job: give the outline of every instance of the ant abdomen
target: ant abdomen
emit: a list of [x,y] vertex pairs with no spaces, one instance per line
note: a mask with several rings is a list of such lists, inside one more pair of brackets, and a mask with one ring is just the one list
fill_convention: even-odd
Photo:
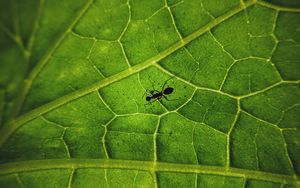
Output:
[[167,88],[163,91],[163,94],[171,94],[174,90],[174,88],[169,87]]

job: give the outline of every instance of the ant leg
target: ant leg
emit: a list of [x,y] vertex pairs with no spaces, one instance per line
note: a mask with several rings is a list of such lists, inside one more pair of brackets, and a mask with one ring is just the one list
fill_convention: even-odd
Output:
[[146,104],[144,104],[144,106],[151,105],[152,105],[153,102],[149,101],[148,100]]
[[148,103],[144,104],[145,106],[153,104],[150,102],[146,102]]
[[146,89],[143,95],[142,94],[142,98],[145,98],[143,97],[149,93],[151,93],[151,90],[150,92]]
[[168,81],[174,78],[175,77],[170,77],[172,78],[167,79],[164,83],[161,90],[163,91],[165,86]]
[[142,97],[143,99],[144,97],[147,93],[148,92],[146,92],[145,91]]
[[156,92],[159,93],[159,91],[155,89],[152,82],[151,83],[153,89],[150,93],[152,94],[150,95],[153,95],[155,91]]
[[142,97],[143,99],[145,95],[150,94],[148,95],[153,95],[155,91],[153,90],[151,90],[145,89],[145,91]]
[[151,104],[158,100],[159,99],[155,99],[151,101],[149,101],[145,104],[144,105],[144,106],[149,105],[153,105]]
[[168,101],[175,101],[180,99],[169,99],[164,95],[162,96]]

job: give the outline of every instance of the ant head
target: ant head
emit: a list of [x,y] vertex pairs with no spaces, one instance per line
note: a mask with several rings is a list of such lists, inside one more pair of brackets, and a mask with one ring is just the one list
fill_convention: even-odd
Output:
[[150,101],[151,99],[151,97],[150,96],[146,96],[146,101]]

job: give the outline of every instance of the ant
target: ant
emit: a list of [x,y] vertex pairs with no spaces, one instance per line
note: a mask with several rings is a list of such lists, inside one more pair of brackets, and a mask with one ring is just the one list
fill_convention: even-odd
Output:
[[153,85],[152,83],[153,90],[151,91],[150,92],[151,95],[150,96],[146,96],[146,101],[150,102],[152,98],[155,102],[155,100],[160,100],[162,97],[169,101],[171,101],[167,98],[166,94],[167,95],[171,94],[174,90],[174,88],[170,87],[165,88],[166,83],[171,79],[173,78],[169,78],[169,79],[165,81],[162,87],[161,91],[155,90],[153,86]]

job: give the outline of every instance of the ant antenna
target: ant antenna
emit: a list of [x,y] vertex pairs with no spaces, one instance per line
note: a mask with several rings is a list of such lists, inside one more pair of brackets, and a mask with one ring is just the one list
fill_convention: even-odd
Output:
[[153,81],[149,75],[150,74],[146,73],[147,74],[151,84],[153,91],[159,92],[159,91],[155,89],[153,82]]

